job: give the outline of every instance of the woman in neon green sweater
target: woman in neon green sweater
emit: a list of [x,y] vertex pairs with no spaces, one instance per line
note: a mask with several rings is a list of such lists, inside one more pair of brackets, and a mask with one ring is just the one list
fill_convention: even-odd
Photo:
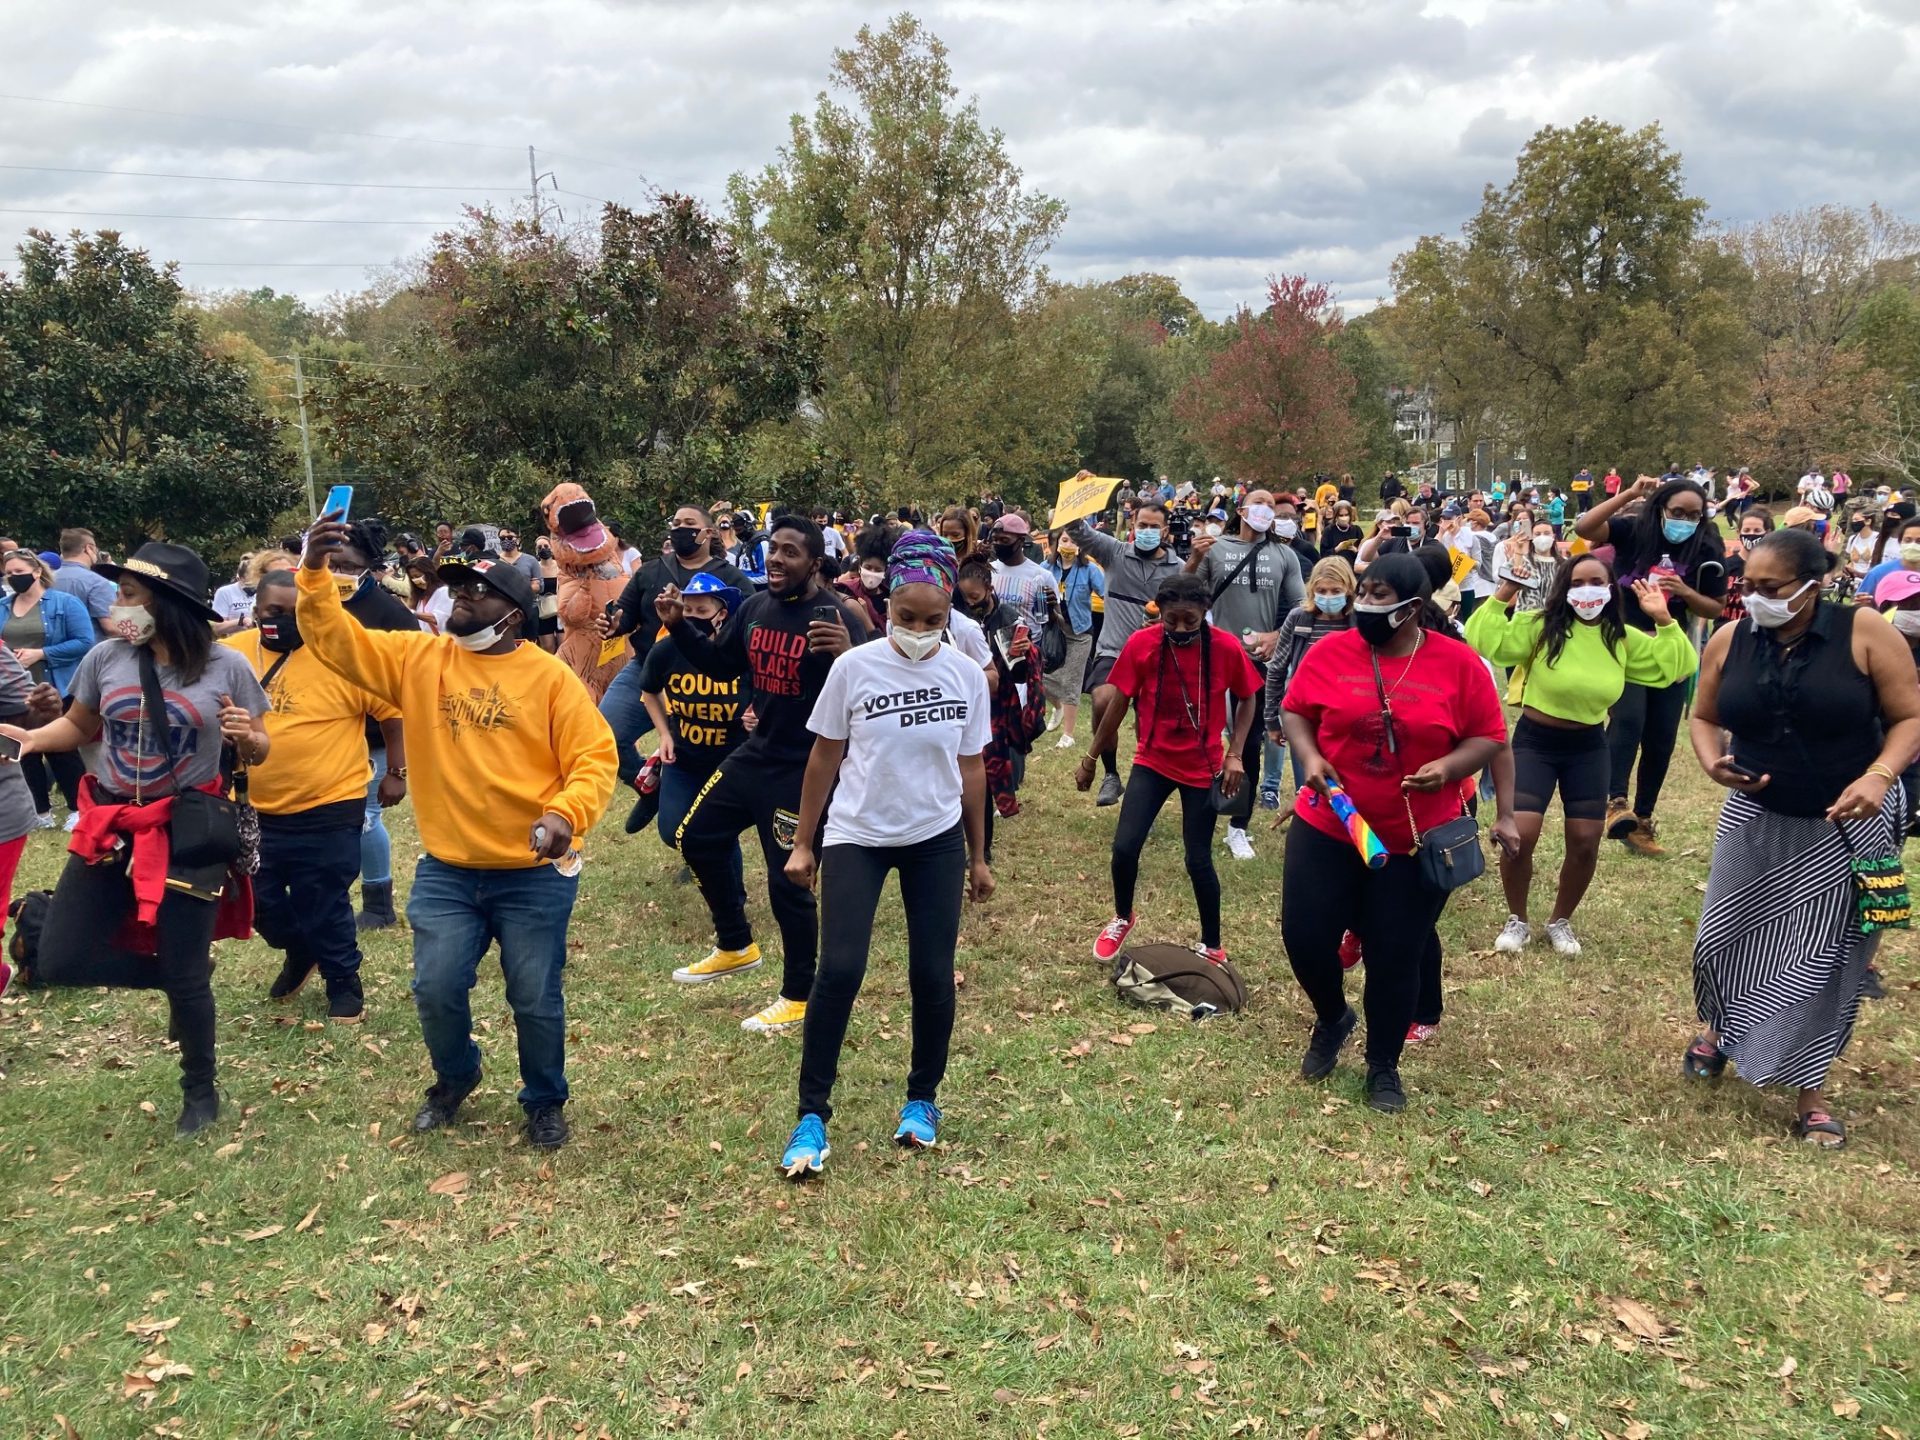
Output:
[[1690,639],[1669,614],[1665,592],[1652,582],[1635,582],[1633,590],[1647,616],[1657,623],[1652,633],[1625,626],[1619,612],[1614,572],[1607,562],[1589,554],[1558,568],[1539,611],[1514,612],[1518,588],[1510,579],[1467,621],[1466,640],[1495,665],[1524,666],[1526,675],[1511,741],[1515,770],[1515,811],[1522,844],[1517,855],[1500,854],[1499,865],[1511,916],[1494,944],[1500,952],[1520,952],[1534,935],[1527,918],[1534,852],[1557,784],[1565,813],[1566,853],[1546,934],[1556,952],[1567,957],[1581,953],[1570,921],[1592,878],[1602,837],[1609,776],[1605,721],[1627,683],[1667,687],[1694,673],[1699,659]]

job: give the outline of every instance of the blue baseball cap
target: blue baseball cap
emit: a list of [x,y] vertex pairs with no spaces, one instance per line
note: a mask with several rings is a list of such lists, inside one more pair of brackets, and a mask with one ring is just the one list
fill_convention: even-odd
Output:
[[737,606],[741,597],[739,589],[726,584],[713,574],[704,571],[691,578],[682,591],[683,596],[700,595],[713,596],[719,598],[729,613]]

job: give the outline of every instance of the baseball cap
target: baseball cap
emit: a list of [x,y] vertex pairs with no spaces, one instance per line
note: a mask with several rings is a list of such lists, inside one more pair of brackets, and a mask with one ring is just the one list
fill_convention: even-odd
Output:
[[1026,536],[1032,533],[1027,521],[1016,514],[1006,514],[996,521],[992,527],[994,531],[1017,536]]
[[450,585],[477,579],[505,598],[525,615],[535,615],[537,607],[530,581],[519,568],[502,560],[482,558],[474,561],[450,561],[437,566],[437,574],[442,581]]
[[1807,505],[1795,505],[1786,512],[1781,521],[1782,528],[1793,528],[1822,518],[1822,513]]
[[484,551],[490,548],[490,543],[485,532],[477,527],[468,527],[461,532],[456,543],[460,547],[474,546]]
[[1881,606],[1900,603],[1920,595],[1920,571],[1908,570],[1903,568],[1892,572],[1883,577],[1876,586],[1872,597],[1874,604]]

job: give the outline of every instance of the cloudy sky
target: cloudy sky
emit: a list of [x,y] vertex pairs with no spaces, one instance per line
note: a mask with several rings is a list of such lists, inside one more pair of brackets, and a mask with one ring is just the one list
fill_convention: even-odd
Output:
[[[1454,232],[1537,127],[1597,115],[1632,127],[1657,119],[1685,157],[1688,182],[1723,223],[1816,203],[1881,204],[1920,217],[1920,0],[1019,0],[913,6],[948,46],[957,83],[1001,130],[1029,183],[1067,202],[1071,215],[1050,263],[1064,278],[1107,278],[1146,268],[1174,274],[1213,316],[1260,295],[1267,273],[1292,269],[1326,281],[1356,309],[1385,294],[1390,260],[1421,233]],[[643,204],[656,185],[719,201],[728,174],[764,164],[825,83],[831,50],[891,9],[806,0],[664,3],[616,0],[330,0],[304,6],[223,0],[61,5],[4,0],[8,43],[0,60],[0,216],[10,243],[28,227],[117,226],[201,289],[264,285],[314,296],[365,284],[368,265],[415,253],[467,203],[510,204],[526,194],[530,143],[570,219],[604,199]]]

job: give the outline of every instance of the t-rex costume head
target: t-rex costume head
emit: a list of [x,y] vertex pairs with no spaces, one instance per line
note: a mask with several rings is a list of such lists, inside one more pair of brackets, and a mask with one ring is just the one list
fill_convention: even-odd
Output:
[[[557,654],[578,674],[597,703],[629,654],[625,644],[603,646],[594,629],[596,619],[621,593],[627,580],[620,563],[618,543],[599,517],[591,497],[578,485],[568,481],[555,487],[542,502],[542,512],[551,538],[552,554],[560,573],[557,581],[558,613],[564,632]],[[612,653],[602,662],[603,649]]]

